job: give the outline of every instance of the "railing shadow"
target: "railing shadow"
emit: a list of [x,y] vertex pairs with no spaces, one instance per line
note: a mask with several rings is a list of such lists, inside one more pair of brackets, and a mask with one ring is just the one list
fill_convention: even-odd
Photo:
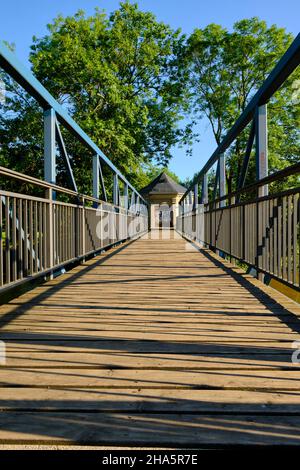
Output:
[[[202,339],[184,340],[167,339],[162,332],[161,339],[150,339],[122,337],[115,332],[108,337],[103,335],[101,325],[90,335],[78,331],[72,322],[76,316],[68,316],[71,326],[69,331],[56,324],[58,332],[48,331],[26,331],[26,319],[22,330],[2,329],[1,335],[7,345],[7,365],[1,368],[1,396],[0,400],[1,418],[0,441],[8,437],[11,443],[16,435],[16,442],[55,442],[79,444],[116,445],[186,446],[229,447],[233,445],[300,445],[300,398],[298,388],[298,376],[291,363],[290,341],[255,338],[255,332],[248,332],[248,337],[236,336],[230,338],[219,331],[217,336],[210,341]],[[75,273],[55,281],[47,291],[36,295],[32,300],[35,305],[42,301],[42,306],[67,311],[75,308],[83,323],[89,318],[103,318],[103,314],[112,310],[124,318],[134,312],[143,314],[149,307],[134,304],[129,306],[97,304],[88,301],[85,305],[62,305],[59,295],[56,302],[46,302],[49,298],[117,253],[121,252],[132,241],[100,259],[91,262]],[[266,311],[254,315],[274,315],[299,334],[299,322],[298,318],[242,276],[213,257],[209,252],[202,250],[203,255],[226,275],[231,276],[266,307]],[[149,308],[157,313],[158,321],[164,313],[182,315],[186,314],[201,319],[201,313],[217,316],[252,316],[237,306],[225,312],[218,307],[205,312],[205,307],[196,304],[190,308],[155,306]],[[16,307],[2,317],[2,327],[6,326],[31,309],[33,303]],[[15,352],[23,365],[15,366],[11,362]],[[153,359],[152,367],[138,365],[138,360],[144,361]],[[57,354],[56,365],[50,363],[49,354]],[[232,361],[244,363],[238,370],[234,369]],[[130,365],[121,365],[126,355]],[[154,368],[161,359],[165,360],[165,364]],[[158,275],[154,282],[159,283],[164,277]],[[208,360],[212,360],[210,368],[204,367]],[[173,279],[182,279],[180,275],[167,277]],[[130,326],[129,331],[136,333],[135,327]],[[257,360],[261,362],[259,368],[254,365]],[[105,363],[100,361],[105,354]]]
[[[81,403],[76,400],[33,400],[24,400],[21,407],[17,401],[9,401],[9,411],[5,412],[6,400],[0,400],[2,411],[0,442],[7,439],[2,437],[9,435],[8,442],[27,443],[48,443],[125,446],[134,447],[146,445],[151,446],[177,447],[228,448],[233,446],[292,445],[300,446],[300,426],[299,405],[273,405],[233,402],[229,405],[221,400],[214,409],[201,399],[171,399],[153,398],[153,394],[148,397],[146,392],[140,395],[140,400],[133,403],[128,394],[119,392],[119,399],[107,399],[102,391],[97,392],[93,391],[94,399],[83,399]],[[178,409],[184,410],[181,414],[176,413]]]
[[[110,258],[123,250],[131,244],[137,240],[130,240],[125,244],[117,248],[113,249],[113,251],[109,252],[100,259],[89,261],[89,264],[78,272],[72,275],[67,278],[63,276],[61,279],[61,282],[57,282],[52,286],[48,289],[46,293],[38,294],[33,300],[38,303],[40,299],[43,300],[50,297],[62,289],[68,284],[70,284],[96,267],[102,264]],[[1,325],[2,327],[11,322],[30,309],[30,305],[22,304],[22,307],[18,306],[6,314],[1,315]],[[14,300],[10,301],[10,305],[14,305]],[[84,266],[84,262],[82,266]]]
[[255,297],[268,309],[283,322],[296,333],[300,334],[300,320],[299,316],[295,314],[283,306],[278,302],[271,297],[263,290],[246,279],[243,274],[237,273],[231,268],[225,265],[220,261],[210,254],[208,250],[200,249],[199,251],[217,267],[230,276],[240,285],[244,288]]

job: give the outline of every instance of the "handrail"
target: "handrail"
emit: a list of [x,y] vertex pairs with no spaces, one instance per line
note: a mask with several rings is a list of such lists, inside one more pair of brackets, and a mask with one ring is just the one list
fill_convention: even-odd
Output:
[[[104,204],[113,207],[126,210],[129,212],[132,212],[132,208],[130,206],[126,209],[124,207],[95,198],[91,196],[79,193],[74,191],[39,179],[28,175],[23,174],[14,170],[11,170],[5,167],[0,166],[0,175],[15,179],[23,182],[33,184],[41,188],[50,189],[55,192],[63,193],[75,197],[81,201],[83,200],[92,202],[98,205]],[[14,195],[12,196],[16,197],[24,198],[29,197],[20,193],[14,193],[0,189],[1,194]],[[30,198],[35,200],[46,201],[48,198],[38,198],[30,195]],[[138,211],[141,211],[142,207],[143,206],[135,204]]]
[[[300,188],[297,180],[288,188],[274,194],[269,194],[269,184],[300,173],[300,162],[268,175],[267,114],[266,102],[300,63],[300,34],[299,34],[249,103],[246,108],[201,170],[191,186],[187,190],[180,200],[180,212],[176,221],[176,230],[187,238],[194,240],[218,253],[221,257],[236,260],[252,268],[252,272],[262,281],[267,282],[273,278],[300,292],[299,232],[300,228]],[[237,190],[226,192],[226,177],[225,152],[234,140],[249,123],[253,119],[246,147]],[[244,186],[254,139],[256,143],[256,181]],[[215,181],[213,199],[209,201],[207,172],[218,159],[218,166]],[[199,191],[198,184],[201,180],[203,184],[202,189],[201,205],[199,205]],[[216,189],[219,184],[219,197],[216,197]],[[187,204],[186,196],[190,196]],[[245,196],[241,201],[241,195]]]
[[271,183],[296,174],[300,173],[300,163],[296,163],[296,164],[289,166],[270,175],[246,186],[238,190],[227,193],[225,196],[219,197],[214,199],[213,203],[217,203],[228,199],[233,198],[241,194]]

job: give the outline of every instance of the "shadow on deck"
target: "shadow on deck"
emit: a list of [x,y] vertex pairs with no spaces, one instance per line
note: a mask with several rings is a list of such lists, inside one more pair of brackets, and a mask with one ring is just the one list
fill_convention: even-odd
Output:
[[103,445],[184,447],[203,446],[210,447],[259,444],[271,445],[300,445],[300,413],[299,366],[291,361],[292,343],[300,338],[299,307],[295,303],[250,277],[206,250],[197,251],[174,232],[171,239],[144,237],[91,260],[60,277],[36,288],[1,307],[0,338],[6,345],[6,363],[0,369],[1,396],[0,400],[1,418],[0,443],[81,443]]

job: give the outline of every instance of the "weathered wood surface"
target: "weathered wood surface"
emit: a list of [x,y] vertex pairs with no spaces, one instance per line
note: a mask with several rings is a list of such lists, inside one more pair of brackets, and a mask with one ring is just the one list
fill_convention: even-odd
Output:
[[0,369],[0,443],[93,443],[98,445],[223,446],[235,444],[300,444],[300,367],[291,361],[292,343],[300,338],[300,307],[281,294],[255,280],[208,251],[197,251],[183,239],[173,234],[172,239],[141,239],[86,262],[68,273],[33,290],[0,307],[0,339],[6,343],[7,361]]

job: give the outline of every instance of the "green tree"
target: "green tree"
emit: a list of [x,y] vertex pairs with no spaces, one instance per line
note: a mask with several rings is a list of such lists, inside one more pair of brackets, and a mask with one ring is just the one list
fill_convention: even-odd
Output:
[[[87,17],[82,10],[71,17],[58,16],[48,27],[48,35],[40,39],[34,38],[30,59],[34,74],[66,109],[107,155],[134,184],[142,186],[145,179],[145,171],[150,163],[166,166],[171,158],[171,146],[188,143],[191,137],[191,125],[178,125],[188,107],[185,97],[187,70],[184,66],[185,48],[185,39],[179,30],[175,31],[165,24],[157,21],[154,14],[140,11],[137,5],[125,2],[109,16],[97,10],[93,16]],[[9,158],[10,166],[41,175],[43,146],[41,113],[34,101],[26,94],[21,94],[19,87],[6,77],[6,83],[11,92],[0,121],[2,147],[0,160],[5,163]],[[64,136],[79,187],[86,192],[91,187],[90,176],[90,160],[85,149],[65,132]],[[60,174],[64,176],[64,166],[61,161],[58,167]]]
[[167,167],[154,165],[152,164],[153,165],[149,165],[147,169],[145,169],[145,175],[147,179],[147,181],[145,185],[149,184],[153,179],[163,172],[170,176],[173,180],[180,184],[180,179],[177,174],[172,171]]
[[[244,110],[250,100],[289,46],[293,38],[285,30],[274,25],[268,27],[265,22],[255,17],[234,23],[232,33],[218,24],[211,24],[203,29],[196,29],[188,40],[188,53],[190,64],[191,89],[193,94],[192,103],[193,112],[200,118],[205,116],[209,121],[216,143],[219,144],[224,136]],[[299,107],[292,104],[293,84],[299,75],[299,69],[289,79],[270,101],[268,106],[269,142],[269,164],[272,172],[298,160],[299,158]],[[249,126],[236,140],[227,153],[227,174],[228,190],[236,186],[242,163],[249,130]],[[248,178],[249,183],[255,176],[254,159],[252,157]]]

